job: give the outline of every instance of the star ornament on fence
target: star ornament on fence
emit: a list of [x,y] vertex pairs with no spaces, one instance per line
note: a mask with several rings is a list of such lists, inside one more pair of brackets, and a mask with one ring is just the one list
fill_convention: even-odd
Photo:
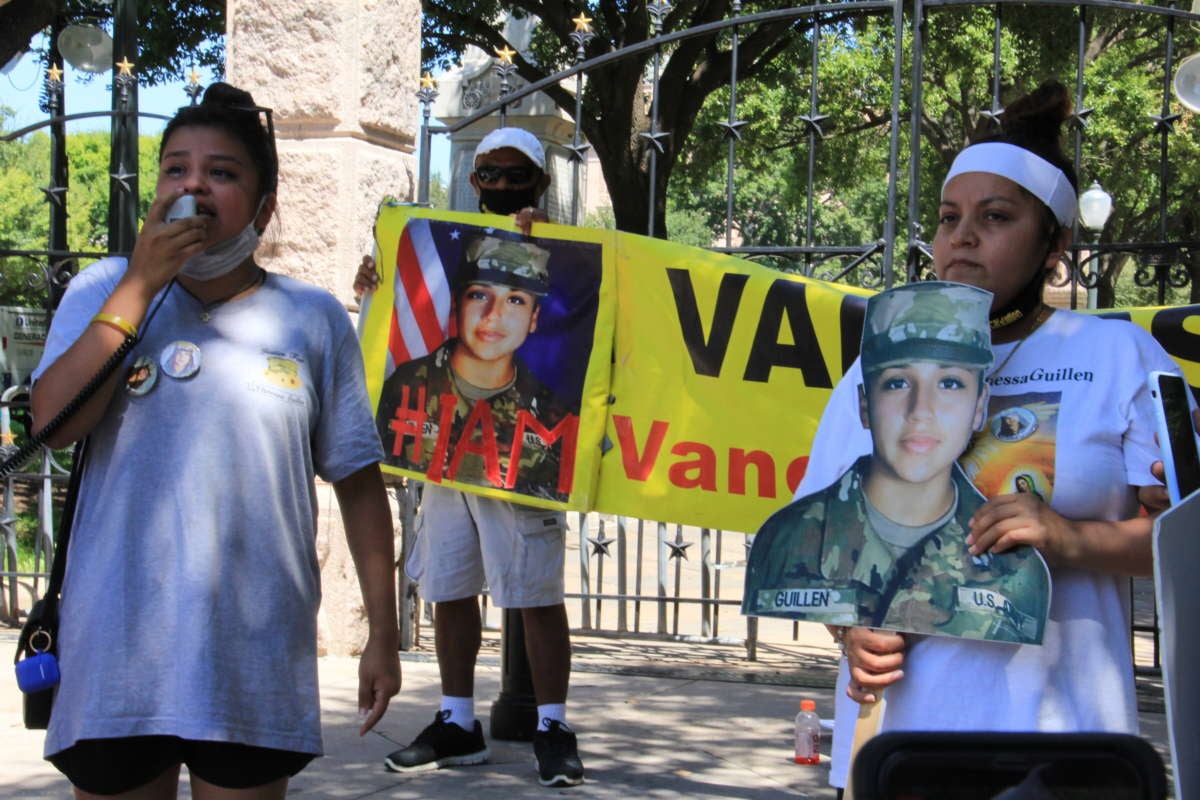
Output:
[[499,76],[501,81],[500,92],[501,96],[507,94],[509,89],[508,79],[517,70],[517,66],[513,61],[513,56],[517,55],[517,51],[511,49],[506,45],[502,48],[494,48],[498,61],[493,67],[493,71]]
[[132,95],[132,90],[136,85],[136,78],[133,73],[134,63],[130,62],[127,57],[123,56],[121,61],[114,64],[118,73],[114,76],[113,87],[118,90],[118,101],[120,109],[128,109]]
[[46,195],[47,202],[51,202],[63,209],[64,207],[63,195],[68,191],[67,187],[61,186],[48,186],[39,188]]
[[815,114],[811,115],[800,116],[797,118],[803,125],[807,134],[815,134],[818,138],[824,140],[825,134],[820,124],[823,121],[829,118],[828,115]]
[[428,71],[420,79],[420,89],[415,93],[421,103],[428,105],[432,103],[438,95],[436,87],[438,83]]
[[646,132],[639,134],[640,137],[649,141],[652,146],[654,146],[659,154],[665,154],[665,148],[664,142],[670,135],[670,131],[661,131],[652,133]]
[[988,121],[991,125],[1000,125],[1000,117],[1005,113],[1003,108],[996,105],[993,105],[989,110],[980,110],[979,115]]
[[579,16],[571,20],[575,25],[575,30],[568,35],[577,48],[577,57],[582,58],[583,49],[596,35],[592,30],[590,24],[593,20],[582,12]]
[[688,542],[684,542],[681,538],[677,538],[674,542],[669,541],[665,542],[670,551],[668,559],[678,559],[687,560],[687,549],[693,544]]
[[569,160],[573,162],[582,162],[585,160],[587,151],[591,148],[590,144],[581,143],[576,145],[566,145],[565,147],[569,152]]
[[127,171],[123,163],[118,168],[118,172],[110,173],[110,177],[114,180],[121,186],[123,191],[131,194],[133,190],[129,182],[130,179],[137,177],[137,173],[132,173]]
[[1079,129],[1086,129],[1088,125],[1090,115],[1094,113],[1095,109],[1085,107],[1071,114],[1068,119],[1068,123],[1071,127]]
[[588,538],[588,542],[592,545],[592,556],[611,556],[609,550],[609,546],[617,540],[615,539],[606,537],[603,533],[598,537]]
[[742,137],[741,132],[741,128],[749,124],[748,121],[740,120],[735,120],[731,122],[722,122],[717,124],[725,130],[725,136],[726,140],[732,139],[740,142]]
[[190,99],[192,105],[196,105],[199,97],[203,92],[203,88],[200,84],[201,74],[193,67],[188,76],[188,84],[184,91]]
[[1157,133],[1173,133],[1173,125],[1181,118],[1182,114],[1174,113],[1176,114],[1158,115],[1147,115],[1155,122],[1154,131]]

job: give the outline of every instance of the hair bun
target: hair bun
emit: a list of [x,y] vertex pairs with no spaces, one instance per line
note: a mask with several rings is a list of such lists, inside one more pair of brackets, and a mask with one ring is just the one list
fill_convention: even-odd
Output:
[[245,109],[254,108],[256,105],[252,96],[249,92],[223,82],[217,82],[210,85],[206,90],[203,96],[201,105],[222,107],[232,109]]
[[1073,101],[1066,87],[1057,79],[1048,79],[1033,91],[1012,102],[1000,118],[1003,131],[1017,138],[1029,140],[1057,141],[1063,124],[1072,114]]

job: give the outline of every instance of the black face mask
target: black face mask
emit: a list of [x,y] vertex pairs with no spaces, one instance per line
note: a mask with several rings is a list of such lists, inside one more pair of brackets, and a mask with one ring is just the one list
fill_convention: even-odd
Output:
[[498,189],[481,188],[479,196],[479,208],[480,212],[507,215],[518,213],[523,208],[536,206],[538,197],[535,185],[526,188],[498,190]]

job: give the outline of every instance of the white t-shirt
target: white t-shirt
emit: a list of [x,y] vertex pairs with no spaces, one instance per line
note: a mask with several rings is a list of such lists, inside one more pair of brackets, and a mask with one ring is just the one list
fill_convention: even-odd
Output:
[[[1146,378],[1150,370],[1180,371],[1149,333],[1132,323],[1057,311],[1014,352],[1018,342],[994,347],[1001,373],[991,376],[988,421],[960,462],[986,497],[1025,489],[1035,491],[1065,518],[1116,521],[1137,515],[1136,486],[1157,484],[1148,469],[1159,457]],[[1044,644],[1023,646],[939,637],[915,638],[904,658],[905,678],[888,688],[882,730],[1088,731],[1137,732],[1137,713],[1129,641],[1129,612],[1123,577],[1052,567],[1052,600]],[[857,360],[834,390],[821,421],[797,497],[819,490],[838,477],[858,456],[871,451],[871,438],[860,422],[857,390],[863,376]],[[831,784],[844,787],[858,706],[845,695],[848,676],[844,659],[839,672]]]
[[[211,320],[203,321],[201,304],[177,284],[159,295],[163,300],[125,364],[147,357],[155,366],[155,379],[133,392],[119,385],[104,416],[91,433],[65,575],[59,636],[61,679],[45,745],[48,756],[82,739],[156,735],[229,742],[308,753],[322,752],[316,660],[316,616],[321,594],[316,545],[317,505],[313,474],[335,483],[383,456],[366,394],[361,354],[347,313],[327,291],[272,273],[254,294],[211,308]],[[93,264],[73,279],[55,317],[35,379],[74,342],[121,278],[126,262],[113,258]],[[180,369],[171,358],[180,347],[194,351],[190,364]]]

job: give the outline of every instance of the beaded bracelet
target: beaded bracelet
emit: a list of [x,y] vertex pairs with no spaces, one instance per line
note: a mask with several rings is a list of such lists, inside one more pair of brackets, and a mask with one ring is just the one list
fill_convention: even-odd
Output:
[[101,312],[96,314],[92,319],[90,323],[99,323],[107,325],[120,331],[127,337],[135,337],[138,331],[135,325],[129,321],[118,315]]

